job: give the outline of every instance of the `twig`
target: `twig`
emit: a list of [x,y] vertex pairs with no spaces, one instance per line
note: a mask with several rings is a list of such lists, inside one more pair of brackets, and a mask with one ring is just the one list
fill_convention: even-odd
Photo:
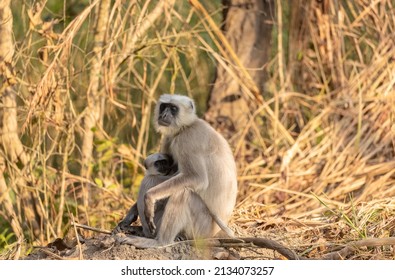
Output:
[[64,258],[52,252],[46,248],[39,248],[40,251],[53,258],[59,260],[64,260]]
[[81,260],[83,259],[82,248],[81,244],[79,240],[79,236],[76,229],[76,223],[75,223],[73,214],[70,215],[70,216],[72,220],[71,224],[72,224],[74,231],[77,243],[77,244],[79,251],[79,259]]
[[78,224],[80,223],[71,222],[71,225],[76,227],[92,231],[101,233],[110,235],[111,233],[111,231],[101,229],[92,227],[86,225]]

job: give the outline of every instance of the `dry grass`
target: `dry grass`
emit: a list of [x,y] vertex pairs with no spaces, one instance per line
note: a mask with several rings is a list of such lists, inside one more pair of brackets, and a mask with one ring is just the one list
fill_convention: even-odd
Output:
[[[140,160],[157,148],[158,137],[151,129],[150,114],[157,92],[182,92],[195,97],[203,105],[215,65],[210,59],[227,67],[227,71],[242,83],[254,99],[254,89],[237,59],[221,49],[227,47],[214,24],[221,12],[213,5],[205,4],[207,10],[195,9],[188,5],[164,6],[159,14],[153,1],[115,1],[110,11],[110,23],[101,51],[102,75],[99,94],[106,102],[102,104],[101,124],[94,129],[94,159],[91,177],[85,178],[80,176],[83,129],[92,56],[92,33],[97,2],[93,2],[72,19],[60,15],[61,22],[42,22],[42,9],[35,7],[13,5],[14,9],[25,21],[17,41],[16,63],[19,101],[18,116],[22,128],[21,139],[30,158],[30,164],[22,168],[12,161],[7,164],[7,183],[28,244],[45,244],[67,233],[72,216],[78,218],[80,222],[109,230],[118,221],[131,203],[141,176]],[[330,1],[325,14],[312,0],[305,19],[306,34],[297,60],[298,72],[287,69],[283,58],[285,45],[279,40],[276,53],[267,69],[271,75],[263,95],[265,100],[256,112],[245,130],[229,141],[234,149],[239,169],[240,194],[232,223],[240,235],[260,235],[272,237],[291,245],[306,256],[319,256],[338,245],[354,240],[395,236],[395,96],[394,91],[395,75],[395,17],[393,1],[385,0],[371,2],[356,1]],[[362,249],[350,258],[377,259],[394,259],[394,248],[389,246]],[[0,230],[5,258],[16,257],[20,244],[14,243],[9,231]],[[91,188],[88,207],[81,204],[81,184],[90,184]],[[256,134],[248,152],[241,148],[245,144],[242,135],[250,129]],[[0,224],[8,229],[7,213],[2,210]],[[26,178],[26,185],[19,184],[18,177]]]
[[[312,42],[313,48],[304,50],[299,74],[304,79],[298,84],[290,85],[280,96],[282,104],[281,123],[289,123],[288,132],[296,137],[294,143],[289,143],[286,135],[276,134],[274,125],[268,127],[268,136],[277,135],[277,142],[267,141],[267,148],[250,163],[243,166],[240,178],[245,192],[238,206],[239,211],[235,221],[244,220],[245,216],[253,217],[256,233],[269,226],[304,239],[302,243],[321,244],[338,243],[370,237],[387,237],[395,235],[395,226],[393,218],[395,202],[395,169],[394,122],[395,104],[394,85],[395,55],[393,31],[395,27],[394,7],[391,1],[377,1],[373,3],[361,1],[352,1],[349,8],[347,3],[337,7],[332,3],[326,14],[312,4],[308,20],[308,42]],[[394,258],[394,247],[367,251],[361,258]],[[272,83],[281,86],[281,75],[274,75]],[[295,86],[300,88],[300,93],[292,90]],[[272,143],[280,143],[280,147],[274,147]],[[270,152],[278,149],[278,154]]]

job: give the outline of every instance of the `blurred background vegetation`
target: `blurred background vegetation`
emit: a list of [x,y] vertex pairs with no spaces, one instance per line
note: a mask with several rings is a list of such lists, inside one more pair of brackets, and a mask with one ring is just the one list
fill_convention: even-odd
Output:
[[[152,127],[151,114],[156,98],[163,93],[182,93],[193,97],[198,105],[198,113],[226,137],[233,149],[239,172],[239,192],[238,203],[231,223],[239,235],[263,235],[273,229],[277,232],[291,232],[300,244],[349,239],[395,236],[395,128],[394,124],[395,102],[395,2],[388,0],[369,1],[261,0],[186,1],[116,0],[0,0],[0,83],[1,105],[0,204],[0,249],[4,258],[17,258],[29,251],[29,245],[43,245],[67,234],[72,219],[93,226],[111,230],[122,217],[135,199],[144,171],[140,163],[149,154],[157,151],[160,139]],[[385,258],[393,257],[393,248],[383,253]]]

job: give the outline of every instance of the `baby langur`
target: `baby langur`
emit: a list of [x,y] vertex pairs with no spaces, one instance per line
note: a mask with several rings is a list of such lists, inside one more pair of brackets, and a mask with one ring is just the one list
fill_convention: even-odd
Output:
[[[177,170],[177,166],[174,162],[171,156],[165,154],[157,153],[148,156],[144,162],[144,164],[146,171],[145,176],[140,186],[137,203],[137,208],[143,229],[144,236],[149,237],[154,237],[150,231],[144,214],[144,198],[147,191],[153,187],[165,181],[171,177],[175,174]],[[155,208],[154,220],[155,226],[160,227],[160,224],[166,204],[167,199],[162,199],[156,203]]]
[[[143,163],[146,170],[145,175],[141,183],[139,191],[137,203],[133,205],[126,216],[118,225],[116,231],[125,231],[137,218],[139,215],[142,226],[144,237],[153,237],[148,227],[148,225],[144,215],[144,196],[148,190],[173,176],[177,171],[177,164],[175,164],[171,156],[165,154],[157,153],[148,156]],[[156,203],[155,208],[154,221],[156,228],[160,228],[160,225],[164,210],[166,205],[167,199],[163,199]],[[213,215],[211,216],[219,226],[229,237],[233,237],[233,233],[217,216]],[[204,205],[204,203],[199,196],[195,194],[197,200],[201,200]],[[208,211],[207,206],[205,211]]]
[[[144,161],[145,175],[140,185],[137,202],[131,207],[126,216],[117,226],[113,231],[114,233],[121,232],[127,232],[131,224],[137,220],[139,216],[142,226],[144,237],[153,237],[148,227],[148,225],[144,216],[144,196],[148,190],[173,176],[177,170],[177,166],[170,155],[158,153],[148,156]],[[154,222],[157,227],[159,227],[167,199],[156,202],[155,209]]]
[[[236,165],[230,148],[225,139],[206,122],[196,116],[194,101],[186,96],[165,94],[160,97],[155,108],[154,121],[156,130],[163,135],[161,153],[170,154],[178,166],[178,172],[172,177],[149,189],[144,196],[144,215],[150,231],[154,235],[155,239],[140,237],[127,237],[120,241],[141,248],[155,247],[172,243],[178,234],[183,233],[187,239],[206,238],[214,236],[220,230],[218,220],[227,223],[235,206],[237,191],[237,178]],[[156,225],[155,220],[156,215],[155,205],[159,200],[168,199],[164,210],[159,229]]]

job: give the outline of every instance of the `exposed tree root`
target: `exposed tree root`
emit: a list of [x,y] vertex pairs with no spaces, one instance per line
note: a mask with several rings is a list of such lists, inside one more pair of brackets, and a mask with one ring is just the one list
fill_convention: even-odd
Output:
[[342,249],[338,251],[333,252],[326,254],[322,257],[322,259],[327,260],[339,260],[344,259],[352,254],[357,250],[362,247],[366,246],[367,247],[377,247],[381,246],[390,245],[395,246],[395,237],[390,237],[386,238],[370,238],[351,242]]

